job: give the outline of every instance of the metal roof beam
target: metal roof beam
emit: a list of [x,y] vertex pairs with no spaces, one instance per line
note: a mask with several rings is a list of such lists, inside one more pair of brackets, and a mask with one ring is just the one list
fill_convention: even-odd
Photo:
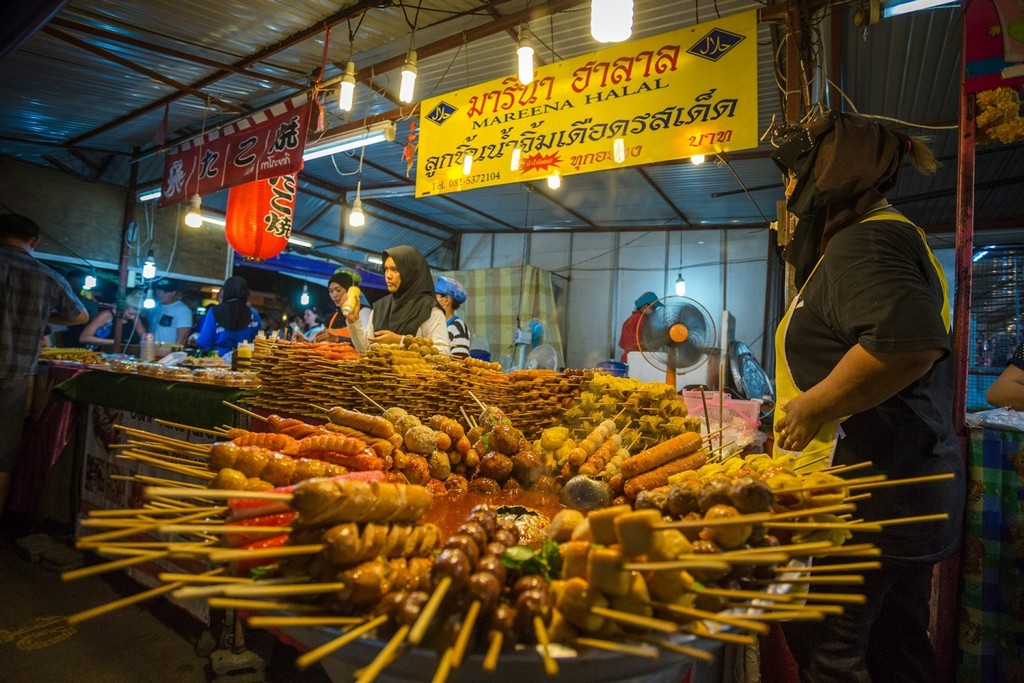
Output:
[[227,111],[238,114],[242,109],[205,93],[196,88],[167,77],[159,73],[86,42],[48,25],[42,29],[43,32],[100,57],[172,87],[183,93],[192,95],[203,101],[208,101]]
[[[353,5],[338,11],[328,17],[285,38],[277,43],[265,47],[235,62],[233,66],[243,68],[256,64],[271,56],[296,45],[324,30],[379,5],[375,0],[360,0]],[[150,112],[157,110],[181,98],[185,94],[178,92],[165,97],[138,108],[71,140],[68,144],[76,144],[84,140],[94,137]],[[189,86],[198,89],[219,81],[233,72],[218,70]]]
[[190,53],[128,36],[123,34],[67,19],[56,17],[48,24],[77,32],[95,36],[126,45],[177,58],[181,60],[256,79],[268,81],[285,87],[300,88],[304,87],[306,75],[302,74],[303,82],[299,83],[254,71],[231,64],[226,64],[212,60]]

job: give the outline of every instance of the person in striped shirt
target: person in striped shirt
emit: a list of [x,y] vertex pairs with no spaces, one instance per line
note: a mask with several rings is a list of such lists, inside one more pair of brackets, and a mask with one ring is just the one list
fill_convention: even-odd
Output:
[[441,276],[435,281],[435,296],[440,306],[444,309],[447,320],[447,327],[450,343],[450,352],[452,356],[469,357],[469,332],[464,320],[454,313],[466,300],[467,295],[463,285],[453,278]]

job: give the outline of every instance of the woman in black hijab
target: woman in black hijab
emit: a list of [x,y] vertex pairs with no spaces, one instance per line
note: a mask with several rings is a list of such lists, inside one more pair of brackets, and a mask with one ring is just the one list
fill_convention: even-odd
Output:
[[445,314],[438,304],[434,295],[434,280],[424,256],[412,246],[398,246],[383,252],[384,274],[389,294],[373,304],[370,324],[364,330],[359,319],[359,308],[355,309],[347,316],[353,344],[360,353],[366,353],[371,343],[399,344],[405,335],[431,339],[440,351],[447,353],[449,346]]
[[200,325],[200,329],[196,344],[201,350],[215,350],[222,356],[234,350],[241,341],[252,342],[261,328],[261,319],[257,312],[248,305],[249,289],[246,280],[239,276],[232,276],[226,280],[220,294],[220,303],[209,309]]

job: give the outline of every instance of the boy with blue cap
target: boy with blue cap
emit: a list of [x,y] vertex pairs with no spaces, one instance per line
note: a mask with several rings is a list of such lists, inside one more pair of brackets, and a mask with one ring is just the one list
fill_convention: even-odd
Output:
[[628,353],[639,350],[639,342],[644,319],[649,311],[653,311],[663,306],[654,292],[646,291],[634,301],[635,309],[623,324],[620,332],[619,345],[623,350],[621,361],[626,364]]
[[456,315],[455,311],[466,301],[467,295],[463,285],[453,278],[441,276],[435,281],[435,296],[440,306],[444,309],[447,320],[447,328],[450,341],[450,352],[452,356],[469,357],[469,332],[464,320]]

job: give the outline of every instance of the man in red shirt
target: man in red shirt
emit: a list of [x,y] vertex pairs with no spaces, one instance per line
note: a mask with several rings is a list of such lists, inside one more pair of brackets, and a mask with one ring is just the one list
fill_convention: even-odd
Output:
[[648,313],[663,306],[656,295],[648,290],[635,300],[635,309],[629,317],[624,321],[620,333],[619,346],[624,350],[620,360],[625,363],[629,352],[640,350],[639,346],[644,318]]

